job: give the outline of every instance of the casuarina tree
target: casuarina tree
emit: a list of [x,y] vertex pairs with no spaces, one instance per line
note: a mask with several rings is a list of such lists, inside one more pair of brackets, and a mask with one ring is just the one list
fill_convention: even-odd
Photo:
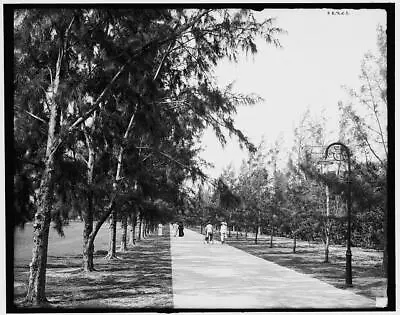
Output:
[[[114,139],[99,149],[111,153],[110,159],[113,172],[107,179],[111,186],[105,207],[95,226],[91,229],[91,209],[85,216],[85,237],[89,237],[85,245],[86,249],[92,250],[92,242],[100,226],[110,214],[115,218],[115,203],[118,198],[118,187],[122,182],[122,174],[126,148],[130,141],[138,147],[141,133],[151,140],[143,145],[146,149],[196,173],[201,173],[193,157],[185,164],[171,154],[177,150],[159,150],[158,144],[163,143],[164,137],[176,136],[176,144],[181,137],[179,133],[191,131],[194,137],[208,125],[213,127],[221,142],[226,141],[222,131],[226,129],[240,139],[241,143],[251,148],[249,141],[234,125],[232,116],[238,105],[255,103],[258,98],[234,94],[229,87],[224,90],[216,87],[211,75],[212,69],[220,59],[227,57],[235,60],[240,50],[256,53],[255,37],[260,36],[270,43],[279,44],[275,36],[281,31],[273,25],[273,20],[258,22],[250,10],[210,9],[187,10],[183,9],[145,10],[115,9],[111,10],[86,8],[82,9],[35,9],[15,11],[15,63],[17,71],[16,107],[23,105],[22,96],[29,94],[29,89],[35,90],[34,111],[29,109],[27,115],[44,124],[43,149],[40,156],[43,167],[35,205],[34,226],[34,246],[30,271],[27,300],[35,304],[46,302],[45,289],[48,237],[55,192],[54,180],[57,162],[71,151],[70,145],[77,133],[84,132],[82,125],[89,126],[92,119],[96,128],[113,131]],[[87,183],[90,188],[93,181],[90,169],[93,161],[93,148],[90,143],[91,130],[87,130]],[[170,130],[163,130],[161,120],[174,121],[169,125]],[[113,116],[105,124],[96,122],[107,115]],[[137,124],[143,119],[148,122],[147,126]],[[185,147],[185,141],[180,141],[181,147]]]

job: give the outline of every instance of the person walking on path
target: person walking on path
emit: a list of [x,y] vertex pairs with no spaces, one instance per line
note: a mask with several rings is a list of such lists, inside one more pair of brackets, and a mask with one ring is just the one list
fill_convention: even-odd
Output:
[[179,233],[178,235],[179,237],[183,237],[184,235],[184,227],[183,222],[180,222],[178,226]]
[[207,244],[208,244],[213,241],[213,228],[211,224],[209,222],[206,226],[205,230],[206,234],[206,238]]
[[173,230],[174,237],[176,237],[178,233],[178,223],[174,222],[172,226]]
[[160,222],[158,225],[158,236],[162,236],[162,232],[163,226]]
[[223,221],[221,224],[220,231],[221,244],[224,244],[225,240],[227,236],[227,223]]

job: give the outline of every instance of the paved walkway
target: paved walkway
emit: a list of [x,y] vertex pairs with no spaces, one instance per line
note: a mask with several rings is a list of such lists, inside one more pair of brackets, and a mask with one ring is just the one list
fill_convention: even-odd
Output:
[[375,301],[348,291],[337,288],[311,277],[254,256],[228,245],[215,244],[211,245],[203,244],[204,236],[185,228],[185,236],[181,238],[171,235],[171,246],[174,308],[198,308],[205,309],[230,308],[245,309],[256,308],[261,309],[274,308],[375,308]]

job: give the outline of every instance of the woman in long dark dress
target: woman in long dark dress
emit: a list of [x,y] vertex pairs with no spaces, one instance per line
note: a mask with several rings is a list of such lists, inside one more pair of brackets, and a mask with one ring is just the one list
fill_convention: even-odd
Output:
[[180,222],[178,226],[178,230],[179,232],[178,236],[181,237],[185,236],[184,235],[184,231],[183,233],[184,227],[182,222]]

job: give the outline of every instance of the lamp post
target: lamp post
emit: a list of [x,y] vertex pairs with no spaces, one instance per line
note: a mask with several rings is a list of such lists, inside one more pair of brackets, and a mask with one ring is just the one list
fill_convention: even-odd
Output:
[[[332,156],[335,161],[345,161],[347,158],[348,171],[347,182],[348,186],[347,195],[347,239],[346,262],[346,286],[351,288],[352,284],[352,269],[351,262],[352,258],[351,247],[351,209],[352,205],[351,194],[351,164],[350,157],[351,157],[349,148],[341,142],[336,142],[329,144],[325,151],[325,160],[328,156],[328,155]],[[343,155],[345,152],[346,158]]]

